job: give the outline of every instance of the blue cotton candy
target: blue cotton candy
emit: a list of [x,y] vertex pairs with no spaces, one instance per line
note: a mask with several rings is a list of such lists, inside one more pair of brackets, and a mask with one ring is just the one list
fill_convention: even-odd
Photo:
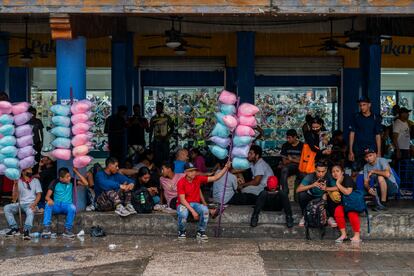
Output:
[[5,176],[11,180],[18,180],[20,177],[20,171],[18,169],[14,168],[7,168],[5,172]]
[[6,147],[5,147],[0,150],[0,154],[1,154],[6,158],[12,158],[16,156],[17,154],[17,148],[14,146],[8,146]]
[[2,154],[0,154],[0,164],[3,163],[3,162],[6,157],[7,156],[5,156]]
[[4,125],[0,127],[0,134],[4,136],[11,136],[13,135],[15,131],[15,127],[13,125],[9,124],[8,125]]
[[12,124],[14,121],[13,116],[12,116],[8,114],[4,114],[0,116],[0,123],[1,125],[5,125]]
[[18,169],[19,167],[19,160],[16,158],[6,158],[3,160],[3,164],[8,168],[14,168]]
[[69,127],[71,123],[71,121],[69,117],[65,116],[53,116],[52,119],[52,123],[56,126]]
[[232,167],[237,170],[245,170],[249,168],[250,168],[250,164],[248,160],[245,158],[234,157],[232,161]]
[[69,138],[71,135],[71,129],[66,127],[62,127],[58,126],[60,127],[54,127],[50,132],[57,137],[62,137]]
[[234,136],[233,141],[233,146],[238,147],[248,145],[252,142],[253,138],[250,136]]
[[16,142],[16,138],[13,136],[4,136],[4,137],[0,139],[0,146],[4,147],[11,146],[15,146]]
[[217,122],[218,122],[224,125],[223,117],[226,115],[220,112],[216,112],[215,115]]
[[216,136],[224,138],[227,138],[229,136],[230,132],[230,131],[225,125],[218,123],[217,123],[214,128],[211,134],[212,136]]
[[236,113],[236,109],[234,105],[221,104],[220,107],[220,111],[225,115],[234,115]]
[[58,105],[53,105],[50,109],[54,114],[62,116],[68,116],[70,113],[70,107],[69,105],[65,105],[57,104]]
[[54,140],[53,140],[51,144],[55,147],[58,148],[70,149],[71,145],[71,140],[68,138],[59,137]]
[[216,136],[214,136],[209,139],[209,140],[213,142],[219,146],[223,148],[226,148],[230,143],[230,138],[224,138]]
[[214,156],[221,160],[225,159],[228,155],[228,150],[226,149],[224,149],[216,145],[212,146],[209,146],[210,150]]

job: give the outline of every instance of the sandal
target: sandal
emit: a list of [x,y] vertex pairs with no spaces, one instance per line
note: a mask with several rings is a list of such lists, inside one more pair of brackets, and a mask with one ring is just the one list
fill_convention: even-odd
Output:
[[351,238],[350,241],[351,239],[351,243],[360,243],[363,241],[360,239],[355,239]]
[[336,243],[342,243],[348,239],[347,237],[341,238],[343,237],[340,237],[336,239],[335,242]]

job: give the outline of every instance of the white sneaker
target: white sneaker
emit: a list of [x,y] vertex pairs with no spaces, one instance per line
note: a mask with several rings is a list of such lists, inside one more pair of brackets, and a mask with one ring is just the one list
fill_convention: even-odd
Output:
[[167,205],[157,204],[153,207],[154,212],[155,211],[161,211],[167,208]]
[[299,227],[304,227],[305,225],[305,220],[303,216],[300,220],[299,225]]
[[95,206],[92,204],[88,206],[87,205],[86,210],[88,212],[95,211]]
[[126,210],[130,212],[132,214],[136,214],[137,213],[135,209],[131,204],[127,204],[125,208],[126,208]]
[[173,209],[168,207],[168,208],[163,209],[162,212],[170,214],[174,214],[178,212],[177,211]]
[[131,213],[121,204],[119,204],[116,208],[115,213],[122,217],[125,217],[131,215]]
[[333,228],[336,228],[337,226],[337,224],[334,218],[333,217],[329,217],[328,220],[328,225]]

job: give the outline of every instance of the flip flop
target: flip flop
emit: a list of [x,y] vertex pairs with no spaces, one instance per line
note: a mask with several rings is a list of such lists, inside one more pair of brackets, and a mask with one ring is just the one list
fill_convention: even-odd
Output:
[[336,243],[342,243],[347,240],[349,239],[347,237],[343,238],[340,237],[336,239],[335,242]]

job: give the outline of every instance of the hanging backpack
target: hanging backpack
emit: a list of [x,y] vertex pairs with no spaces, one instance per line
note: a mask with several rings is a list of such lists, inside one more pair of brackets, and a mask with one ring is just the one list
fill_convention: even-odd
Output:
[[144,186],[132,192],[131,204],[132,204],[137,213],[152,213],[153,207],[154,207],[154,203],[152,197]]
[[366,203],[364,199],[364,192],[360,190],[353,190],[351,194],[347,195],[342,195],[342,204],[344,208],[344,213],[351,212],[351,211],[360,213],[364,212],[366,215],[367,219],[367,223],[368,233],[370,233],[370,225],[368,209]]
[[311,240],[310,235],[309,228],[315,228],[319,229],[320,233],[320,239],[324,239],[323,238],[326,232],[325,226],[326,228],[328,218],[326,209],[327,201],[321,198],[317,198],[309,202],[306,208],[304,216],[305,221],[306,239]]
[[308,173],[313,173],[315,170],[315,164],[316,152],[312,151],[309,145],[308,144],[304,144],[302,149],[301,156],[298,169],[301,173],[310,174]]

